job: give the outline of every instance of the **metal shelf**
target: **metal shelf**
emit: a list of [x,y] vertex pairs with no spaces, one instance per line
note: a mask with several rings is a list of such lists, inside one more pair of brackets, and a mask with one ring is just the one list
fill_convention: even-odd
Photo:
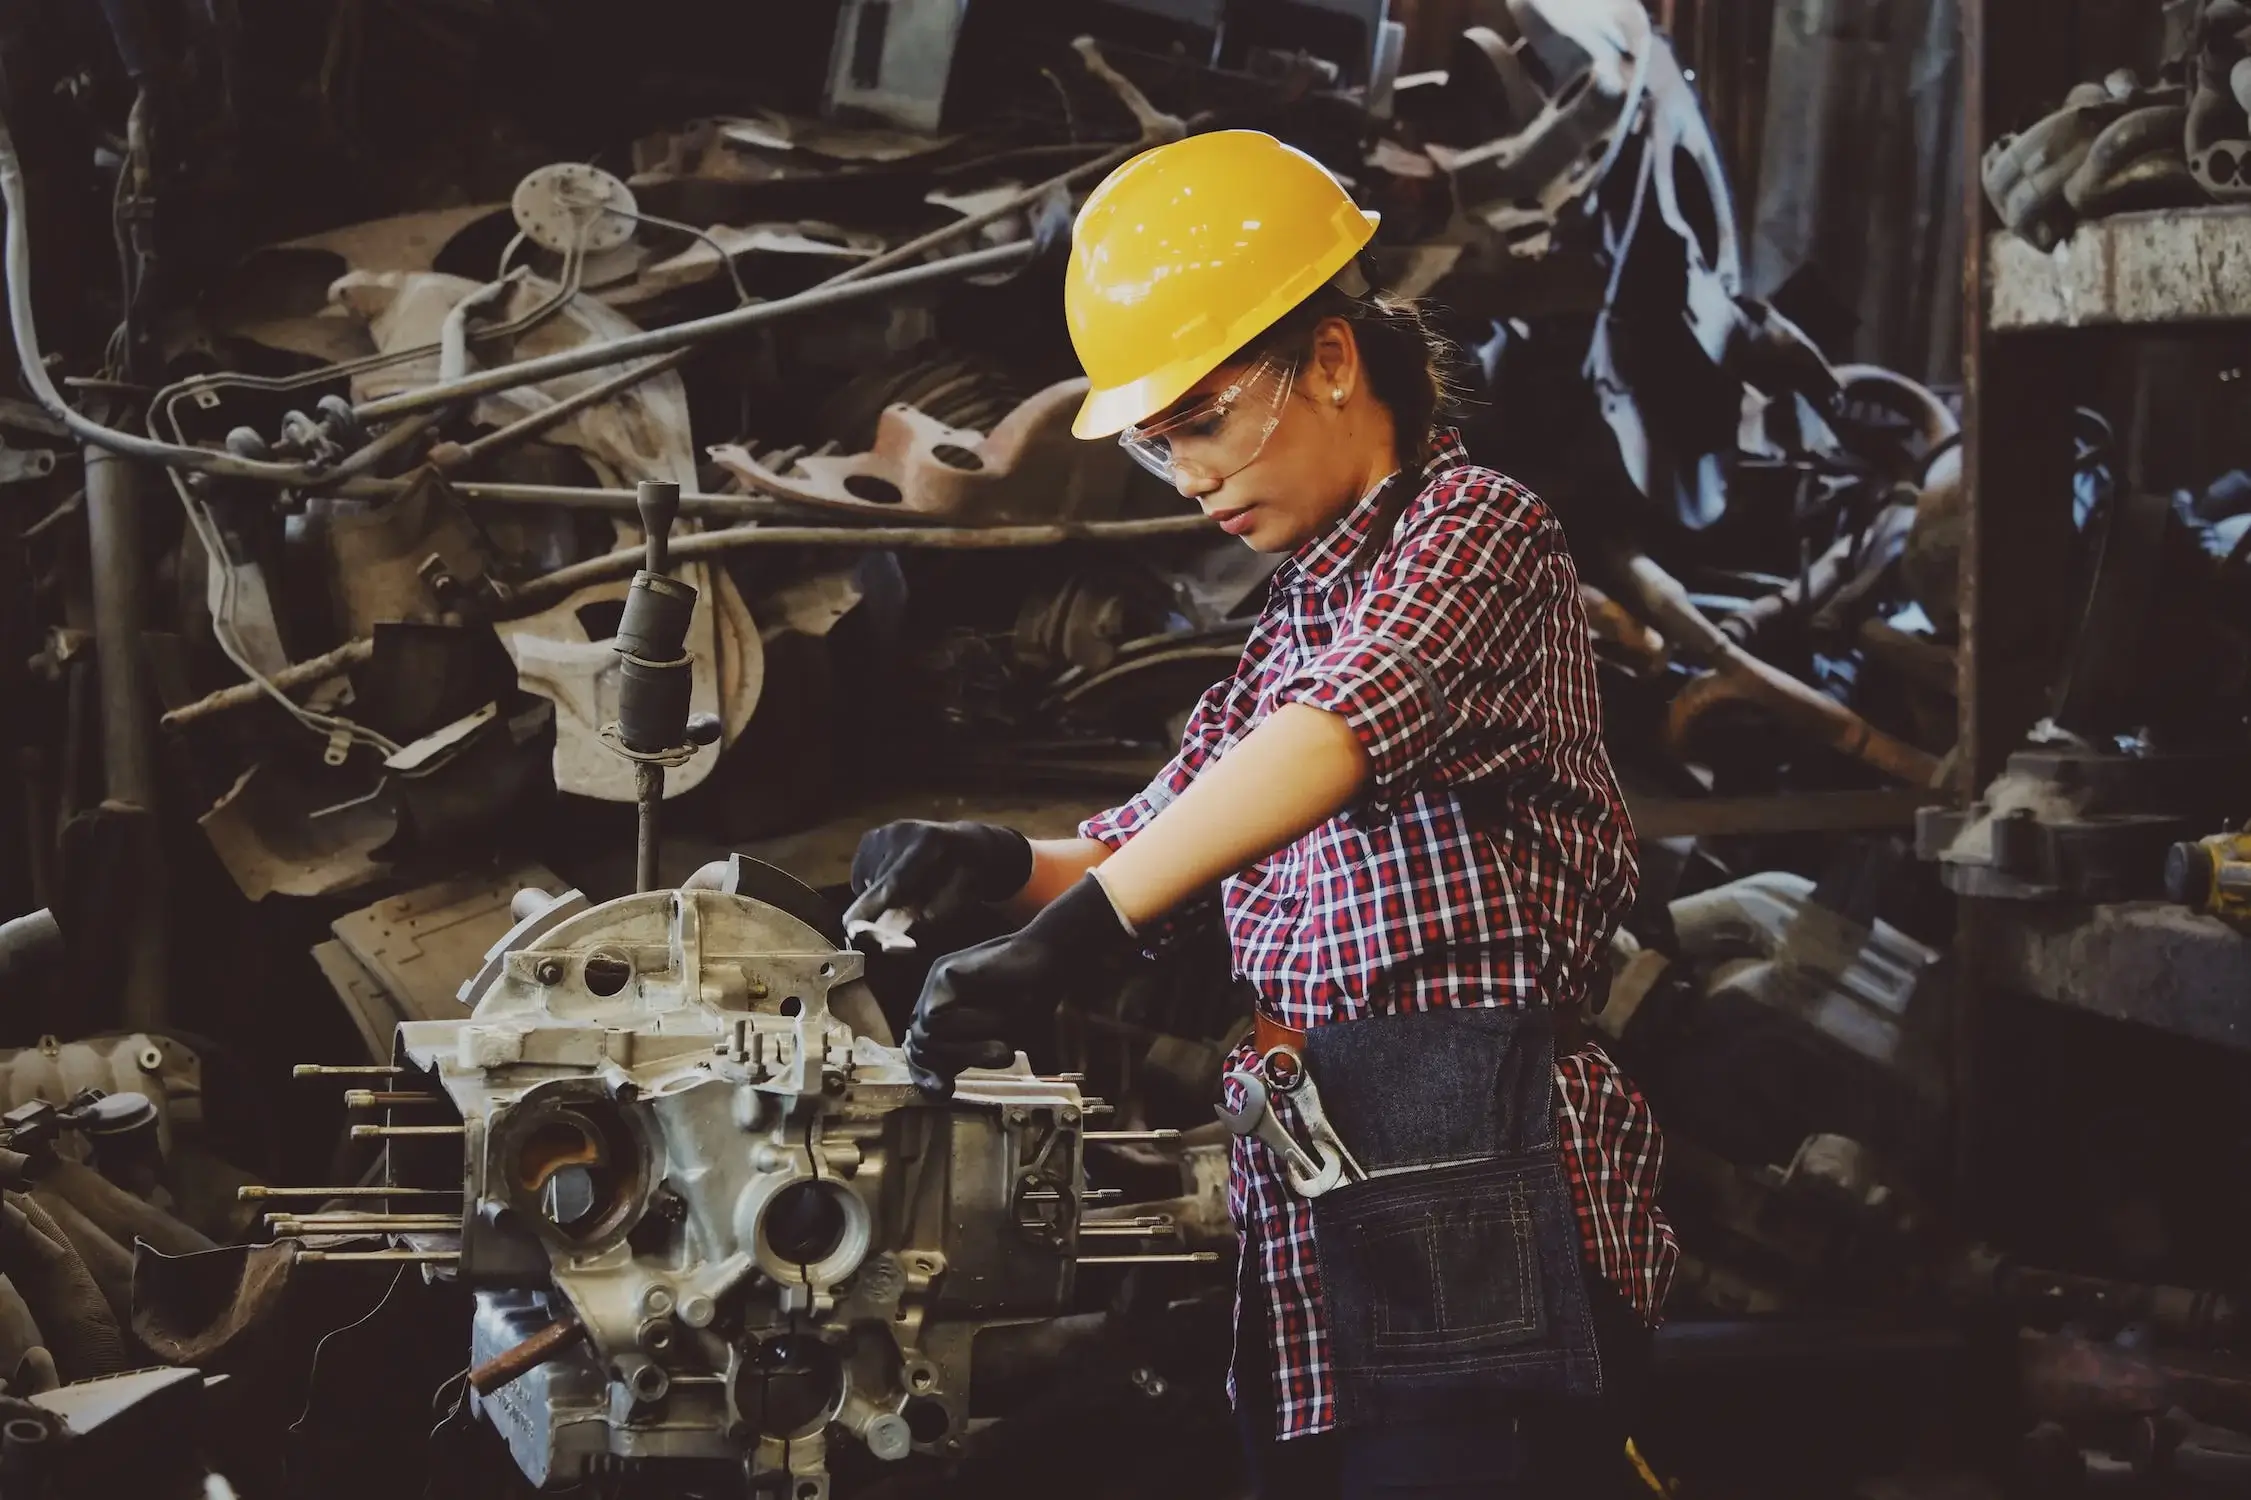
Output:
[[2072,236],[2046,253],[2008,232],[1996,231],[1985,239],[1986,328],[1994,333],[2097,327],[2129,328],[2204,325],[2251,320],[2251,205],[2170,210],[2120,215],[2080,225]]
[[2087,908],[2055,907],[2042,903],[1993,902],[1980,914],[1988,932],[1979,978],[2057,1004],[2240,1050],[2251,1050],[2251,941],[2216,919],[2159,903],[2120,903]]

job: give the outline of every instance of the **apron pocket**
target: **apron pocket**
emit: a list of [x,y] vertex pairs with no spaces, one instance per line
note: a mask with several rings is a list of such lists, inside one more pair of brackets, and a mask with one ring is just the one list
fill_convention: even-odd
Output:
[[1313,1202],[1313,1216],[1342,1417],[1347,1423],[1403,1419],[1463,1399],[1479,1410],[1496,1395],[1594,1395],[1602,1388],[1573,1212],[1559,1159],[1545,1155],[1505,1157],[1391,1174],[1337,1187]]
[[1415,1181],[1431,1174],[1416,1173],[1367,1185],[1373,1190],[1350,1217],[1351,1257],[1368,1290],[1370,1344],[1378,1354],[1438,1354],[1504,1347],[1537,1338],[1545,1325],[1532,1217],[1519,1183],[1490,1198],[1471,1199]]

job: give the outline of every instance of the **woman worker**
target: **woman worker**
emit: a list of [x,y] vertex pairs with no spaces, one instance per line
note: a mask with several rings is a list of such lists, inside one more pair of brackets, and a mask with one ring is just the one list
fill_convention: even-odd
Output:
[[1203,695],[1173,761],[1140,796],[1084,822],[1077,840],[1036,842],[993,825],[897,822],[867,834],[855,860],[856,918],[990,901],[1030,918],[1015,934],[940,959],[923,988],[905,1046],[920,1084],[943,1095],[964,1068],[1006,1066],[1076,975],[1145,948],[1168,912],[1217,883],[1236,972],[1256,990],[1257,1031],[1233,1059],[1228,1106],[1253,1116],[1261,1099],[1301,1142],[1313,1138],[1304,1073],[1352,1166],[1335,1185],[1298,1181],[1264,1139],[1236,1140],[1229,1199],[1242,1244],[1233,1389],[1253,1473],[1264,1495],[1598,1495],[1623,1464],[1622,1396],[1662,1303],[1678,1249],[1654,1201],[1662,1144],[1643,1099],[1598,1046],[1558,1055],[1552,1018],[1575,1011],[1636,886],[1635,841],[1601,741],[1596,682],[1574,569],[1558,526],[1534,495],[1468,460],[1456,432],[1433,424],[1443,387],[1433,339],[1412,307],[1370,296],[1359,258],[1375,227],[1317,162],[1265,135],[1230,130],[1163,145],[1124,164],[1092,194],[1076,223],[1066,291],[1069,331],[1092,385],[1074,431],[1120,443],[1254,550],[1285,555],[1235,674]]

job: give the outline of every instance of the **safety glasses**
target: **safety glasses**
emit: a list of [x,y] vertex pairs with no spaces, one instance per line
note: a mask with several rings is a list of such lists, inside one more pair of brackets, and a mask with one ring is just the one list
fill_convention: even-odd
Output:
[[1183,481],[1216,485],[1244,469],[1259,457],[1279,424],[1298,369],[1295,361],[1268,354],[1224,388],[1149,423],[1126,428],[1119,436],[1120,445],[1142,466],[1176,488]]

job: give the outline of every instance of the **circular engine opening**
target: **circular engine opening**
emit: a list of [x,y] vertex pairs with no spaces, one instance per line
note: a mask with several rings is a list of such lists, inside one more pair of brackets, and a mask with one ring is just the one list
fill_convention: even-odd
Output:
[[740,1417],[763,1435],[782,1438],[794,1437],[825,1419],[841,1393],[843,1366],[835,1349],[818,1339],[797,1335],[782,1335],[746,1347],[736,1380],[735,1397]]
[[529,1104],[502,1116],[491,1141],[495,1166],[503,1180],[509,1207],[573,1244],[586,1244],[627,1228],[638,1207],[645,1177],[641,1146],[623,1116],[609,1100],[589,1099]]
[[597,952],[586,959],[584,967],[584,983],[590,992],[600,997],[608,998],[619,994],[631,980],[633,972],[631,963],[621,955]]
[[799,1182],[782,1189],[768,1206],[761,1222],[761,1232],[774,1252],[780,1259],[802,1266],[816,1265],[835,1253],[842,1245],[848,1226],[845,1209],[833,1191],[818,1183]]
[[916,1443],[927,1444],[937,1442],[945,1436],[950,1428],[950,1420],[944,1406],[935,1399],[917,1396],[909,1399],[901,1409]]

